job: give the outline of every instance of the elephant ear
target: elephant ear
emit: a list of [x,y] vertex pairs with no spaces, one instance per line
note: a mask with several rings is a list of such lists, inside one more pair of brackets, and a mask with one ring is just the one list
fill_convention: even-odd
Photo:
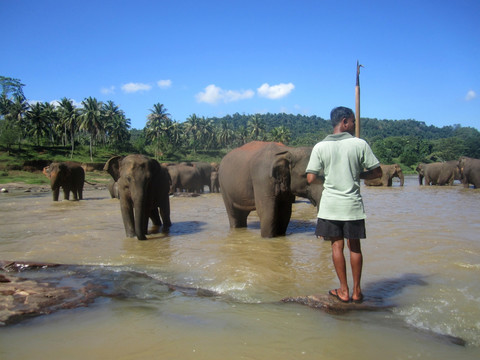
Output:
[[112,177],[117,182],[120,176],[120,161],[125,157],[121,156],[116,156],[111,158],[105,163],[104,170],[108,172]]
[[291,175],[291,155],[289,151],[284,151],[276,154],[272,165],[271,174],[274,184],[274,192],[275,196],[291,192],[290,191]]

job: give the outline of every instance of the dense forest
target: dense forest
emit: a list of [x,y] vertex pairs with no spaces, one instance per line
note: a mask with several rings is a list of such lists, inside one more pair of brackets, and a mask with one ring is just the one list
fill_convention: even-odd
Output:
[[[164,161],[173,161],[204,158],[219,159],[231,149],[253,140],[277,141],[292,146],[312,146],[332,131],[330,122],[319,117],[287,114],[234,114],[219,118],[207,118],[193,114],[181,122],[172,120],[166,107],[160,103],[153,104],[143,129],[132,129],[124,112],[112,101],[102,102],[92,97],[85,98],[78,108],[71,99],[64,98],[55,103],[28,103],[23,92],[23,84],[17,79],[0,76],[1,95],[0,100],[0,150],[7,152],[29,146],[68,149],[70,157],[74,159],[80,150],[87,148],[92,161],[101,154],[143,153]],[[457,159],[461,156],[480,158],[480,132],[474,128],[455,125],[439,128],[414,120],[385,120],[361,118],[361,136],[371,145],[373,150],[382,163],[400,163],[404,167],[411,169],[419,162],[443,161]]]

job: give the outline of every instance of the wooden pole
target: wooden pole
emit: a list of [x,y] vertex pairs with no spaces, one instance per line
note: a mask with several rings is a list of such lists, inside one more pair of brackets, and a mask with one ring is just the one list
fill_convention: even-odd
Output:
[[360,83],[359,79],[360,71],[360,67],[364,66],[359,64],[358,59],[357,61],[356,81],[355,94],[355,136],[359,138],[360,138]]

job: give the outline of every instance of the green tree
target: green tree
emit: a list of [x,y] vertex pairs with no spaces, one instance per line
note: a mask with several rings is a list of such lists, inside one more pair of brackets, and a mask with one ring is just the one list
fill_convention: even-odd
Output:
[[59,114],[60,121],[63,125],[64,129],[65,143],[67,142],[68,135],[70,135],[71,151],[70,157],[72,158],[74,153],[75,145],[75,135],[77,131],[79,125],[80,115],[80,111],[73,103],[73,101],[68,99],[65,97],[60,100],[59,106],[57,110]]
[[279,126],[274,128],[269,132],[268,139],[275,142],[280,142],[284,144],[288,144],[290,141],[291,137],[291,133],[289,129],[285,126]]
[[231,146],[235,139],[235,133],[232,126],[230,122],[225,119],[222,119],[220,123],[219,129],[217,137],[217,140],[220,145],[221,146],[225,148]]
[[111,144],[114,148],[118,150],[123,147],[125,143],[129,141],[130,137],[129,131],[130,125],[130,119],[125,118],[125,114],[113,101],[109,101],[102,105],[102,114],[104,121],[104,127],[105,143]]
[[263,140],[263,135],[265,131],[265,124],[263,120],[262,119],[260,114],[256,114],[252,116],[248,122],[247,126],[251,140]]
[[46,119],[44,112],[44,104],[38,102],[31,106],[29,110],[26,113],[25,117],[28,124],[28,135],[35,138],[38,147],[42,138],[48,137],[50,129],[49,125]]
[[190,144],[192,147],[195,154],[199,146],[200,140],[201,126],[200,119],[196,114],[192,114],[186,121],[185,124],[185,128],[186,132],[189,137]]
[[164,135],[165,130],[170,120],[170,115],[167,111],[163,104],[158,103],[153,105],[153,109],[148,110],[152,113],[147,116],[146,133],[147,140],[149,140],[155,144],[155,156],[158,160],[159,155],[161,151],[162,143],[162,135]]
[[95,98],[90,97],[85,99],[82,103],[83,108],[81,109],[80,124],[79,128],[85,131],[89,134],[90,142],[90,156],[92,162],[93,160],[93,149],[95,140],[98,136],[103,130],[102,115],[101,107],[102,103]]

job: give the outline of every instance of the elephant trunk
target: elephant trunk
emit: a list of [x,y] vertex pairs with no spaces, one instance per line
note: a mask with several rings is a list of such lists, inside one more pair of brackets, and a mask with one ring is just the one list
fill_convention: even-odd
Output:
[[148,224],[148,214],[146,210],[145,202],[146,200],[142,194],[139,199],[135,199],[134,209],[135,213],[134,217],[135,227],[135,232],[138,240],[146,240],[146,236]]
[[400,186],[404,186],[404,177],[403,173],[399,173],[398,176],[400,180]]

